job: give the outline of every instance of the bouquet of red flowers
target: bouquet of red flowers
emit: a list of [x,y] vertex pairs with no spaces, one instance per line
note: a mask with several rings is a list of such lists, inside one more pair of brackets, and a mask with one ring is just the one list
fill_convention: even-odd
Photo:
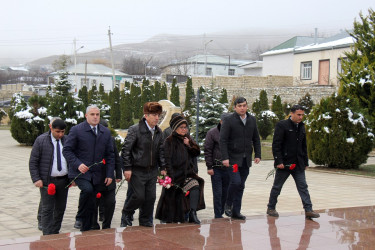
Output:
[[[296,166],[296,164],[290,164],[288,165],[284,165],[284,169],[287,170],[293,170]],[[276,169],[277,168],[273,168],[267,175],[266,180],[272,175],[274,177]]]

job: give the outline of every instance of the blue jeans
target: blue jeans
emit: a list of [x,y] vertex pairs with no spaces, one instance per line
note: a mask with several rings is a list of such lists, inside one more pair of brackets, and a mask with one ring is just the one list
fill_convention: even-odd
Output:
[[306,182],[305,173],[305,171],[296,171],[282,170],[278,169],[277,168],[273,186],[271,190],[269,199],[268,208],[271,209],[275,209],[277,201],[277,199],[286,180],[288,179],[289,175],[293,175],[292,176],[294,180],[303,205],[304,210],[307,211],[311,211],[312,209],[312,205],[310,197],[308,190],[308,186]]
[[96,192],[95,192],[93,184],[89,181],[85,179],[81,178],[76,178],[75,182],[81,191],[79,201],[81,208],[79,208],[80,212],[81,212],[82,224],[81,231],[86,231],[91,230],[92,223],[94,214],[96,207]]
[[237,216],[240,214],[242,202],[243,193],[245,188],[245,183],[250,171],[249,167],[248,167],[246,162],[246,158],[244,158],[243,162],[241,167],[238,168],[238,172],[234,173],[230,167],[231,172],[230,173],[230,182],[228,190],[227,204],[230,205],[231,200],[232,202],[232,216]]
[[230,174],[231,168],[227,168],[223,169],[219,168],[213,168],[214,174],[215,175],[211,175],[212,188],[213,194],[213,201],[215,218],[222,218],[224,213],[224,206],[226,202],[227,198],[228,189],[230,178]]

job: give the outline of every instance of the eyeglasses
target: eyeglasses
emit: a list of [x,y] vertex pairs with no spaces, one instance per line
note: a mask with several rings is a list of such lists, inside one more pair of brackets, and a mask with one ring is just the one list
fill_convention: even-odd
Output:
[[180,129],[185,130],[189,129],[186,127],[177,127]]

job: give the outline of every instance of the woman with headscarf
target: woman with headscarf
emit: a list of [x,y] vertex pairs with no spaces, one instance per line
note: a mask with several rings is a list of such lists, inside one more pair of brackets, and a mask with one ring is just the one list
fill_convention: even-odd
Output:
[[171,135],[167,137],[164,143],[164,152],[166,164],[166,168],[161,168],[161,174],[169,176],[172,180],[172,185],[168,188],[164,186],[159,200],[155,217],[163,222],[169,223],[178,222],[185,222],[185,216],[188,212],[188,221],[191,223],[200,224],[196,211],[205,208],[203,192],[204,188],[204,180],[195,174],[193,168],[192,159],[200,154],[200,148],[192,139],[188,133],[188,122],[180,115],[179,115],[170,120],[170,126],[173,131]]

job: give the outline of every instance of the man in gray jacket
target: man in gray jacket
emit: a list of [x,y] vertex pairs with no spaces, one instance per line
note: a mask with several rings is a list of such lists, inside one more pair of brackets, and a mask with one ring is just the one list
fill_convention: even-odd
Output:
[[232,201],[232,219],[246,220],[246,217],[240,213],[243,194],[246,180],[249,174],[249,169],[251,166],[253,148],[255,153],[254,163],[259,164],[261,157],[261,145],[255,117],[251,115],[247,112],[247,100],[243,97],[238,97],[234,102],[234,106],[235,112],[224,119],[220,132],[220,148],[224,166],[229,167],[233,167],[233,170],[237,169],[233,165],[238,164],[238,171],[231,171],[230,178],[227,201]]
[[[31,153],[29,163],[29,167],[31,178],[35,186],[40,189],[42,204],[41,218],[43,235],[58,234],[61,226],[66,206],[68,191],[68,189],[64,187],[69,184],[68,173],[68,168],[67,163],[62,153],[63,146],[65,141],[65,136],[64,136],[66,125],[62,119],[55,119],[50,126],[50,131],[40,135],[35,141]],[[53,195],[48,194],[47,190],[48,184],[54,184],[55,186],[56,193]]]

